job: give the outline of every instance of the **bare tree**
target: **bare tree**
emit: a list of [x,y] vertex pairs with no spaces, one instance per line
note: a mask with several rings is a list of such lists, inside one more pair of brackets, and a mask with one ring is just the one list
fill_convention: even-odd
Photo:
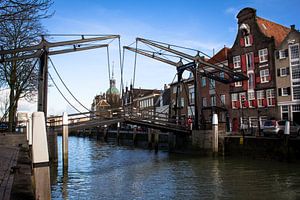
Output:
[[[0,0],[0,13],[3,12],[4,14],[0,20],[0,46],[4,49],[15,49],[36,44],[40,41],[40,35],[45,32],[40,20],[42,18],[49,17],[47,10],[51,4],[51,0],[9,0],[3,2]],[[38,70],[34,65],[35,60],[20,60],[9,62],[0,63],[0,86],[8,87],[10,91],[8,112],[9,116],[10,131],[13,131],[13,124],[15,124],[15,118],[18,106],[18,101],[23,98],[33,101],[37,90],[37,76]],[[5,56],[12,57],[18,57],[23,55],[23,52]]]

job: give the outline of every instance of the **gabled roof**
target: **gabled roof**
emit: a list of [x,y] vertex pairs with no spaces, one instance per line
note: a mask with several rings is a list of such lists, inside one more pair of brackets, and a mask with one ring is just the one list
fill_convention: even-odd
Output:
[[225,47],[223,48],[216,54],[211,58],[208,61],[208,63],[214,64],[223,62],[227,60],[229,51],[230,51],[230,48]]
[[275,42],[275,46],[279,46],[284,39],[290,31],[291,29],[282,25],[276,23],[262,18],[260,17],[256,17],[256,20],[259,27],[262,33],[268,37],[274,37]]
[[97,105],[97,106],[102,107],[109,107],[110,105],[111,104],[107,103],[107,101],[103,99],[99,101]]

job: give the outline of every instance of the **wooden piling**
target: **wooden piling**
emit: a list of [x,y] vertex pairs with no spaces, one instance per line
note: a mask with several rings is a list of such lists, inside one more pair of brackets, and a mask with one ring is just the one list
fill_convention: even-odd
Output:
[[66,169],[68,168],[68,116],[66,112],[64,112],[63,115],[63,135],[62,142],[63,158],[63,168]]

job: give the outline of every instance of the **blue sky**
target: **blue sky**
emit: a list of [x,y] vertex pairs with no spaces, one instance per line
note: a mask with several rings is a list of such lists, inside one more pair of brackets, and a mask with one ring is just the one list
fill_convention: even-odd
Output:
[[[135,41],[136,36],[198,49],[210,55],[214,49],[219,50],[225,45],[229,47],[233,44],[236,35],[237,25],[236,15],[243,7],[254,7],[257,11],[257,15],[289,27],[292,24],[296,24],[296,28],[300,27],[299,0],[290,0],[285,2],[278,0],[220,0],[208,1],[186,0],[151,0],[146,1],[124,0],[55,0],[52,9],[56,11],[52,18],[43,20],[43,24],[50,34],[61,33],[102,34],[120,34],[122,45],[128,45]],[[84,52],[78,52],[51,57],[56,67],[70,89],[74,94],[86,107],[90,106],[95,95],[105,91],[108,87],[108,79],[106,49],[97,49]],[[176,73],[176,68],[138,55],[135,87],[162,89],[165,83],[171,83]],[[76,112],[69,107],[53,86],[49,90],[48,114],[61,114],[64,110],[70,113]],[[126,51],[124,66],[124,84],[129,85],[133,77],[133,70],[134,54]],[[115,73],[118,86],[120,83],[120,70],[118,55],[118,44],[115,40],[110,46],[110,62],[114,61]],[[35,109],[36,105],[23,104],[23,109]],[[82,111],[85,110],[67,95],[71,102]],[[58,84],[59,81],[50,67],[50,72]]]

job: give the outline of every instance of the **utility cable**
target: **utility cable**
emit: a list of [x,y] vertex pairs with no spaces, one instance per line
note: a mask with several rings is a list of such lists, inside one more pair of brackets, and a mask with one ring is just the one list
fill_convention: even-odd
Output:
[[77,112],[82,114],[82,112],[78,110],[75,106],[71,104],[69,100],[65,97],[61,90],[60,90],[52,77],[50,73],[48,73],[50,78],[54,84],[56,88],[64,99],[71,107],[77,111]]
[[78,103],[89,112],[91,112],[88,108],[83,105],[73,94],[66,85],[64,81],[63,81],[56,68],[51,58],[49,56],[49,59],[51,63],[51,64],[53,67],[57,75],[62,83],[69,93],[75,100],[77,103]]

